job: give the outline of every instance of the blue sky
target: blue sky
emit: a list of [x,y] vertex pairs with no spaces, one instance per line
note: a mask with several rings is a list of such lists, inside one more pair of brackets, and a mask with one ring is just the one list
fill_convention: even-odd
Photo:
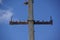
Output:
[[[16,21],[16,20],[21,21],[26,21],[28,18],[28,6],[26,5],[24,5],[25,0],[0,0],[0,40],[28,40],[29,39],[28,30],[28,25],[10,25],[9,23],[11,16],[13,16],[13,20]],[[49,20],[50,20],[50,16],[52,16],[53,21],[53,25],[34,25],[35,33],[35,40],[60,40],[60,2],[59,4],[60,1],[58,0],[34,0],[34,20],[46,20],[44,21]]]

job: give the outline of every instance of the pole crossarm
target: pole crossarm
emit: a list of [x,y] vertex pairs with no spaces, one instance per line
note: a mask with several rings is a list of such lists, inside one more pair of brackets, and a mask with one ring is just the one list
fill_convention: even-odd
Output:
[[[37,21],[31,20],[29,21],[33,21],[34,24],[51,24],[52,26],[53,22],[52,20],[48,21]],[[23,24],[28,24],[28,20],[27,23],[25,20],[24,22],[20,21],[10,21],[11,26],[12,25]]]

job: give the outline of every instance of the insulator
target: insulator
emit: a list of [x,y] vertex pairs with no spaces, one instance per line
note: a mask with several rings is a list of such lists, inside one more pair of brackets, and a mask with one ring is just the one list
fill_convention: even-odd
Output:
[[29,2],[24,2],[25,5],[29,4],[27,3]]

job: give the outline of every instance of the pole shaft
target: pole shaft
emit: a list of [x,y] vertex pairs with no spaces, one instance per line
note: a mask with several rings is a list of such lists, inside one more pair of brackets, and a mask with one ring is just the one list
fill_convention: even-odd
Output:
[[33,20],[34,19],[33,14],[33,2],[32,1],[34,0],[28,0],[28,20]]
[[34,20],[33,13],[33,5],[32,1],[34,0],[28,0],[28,20],[31,20],[29,21],[28,21],[29,33],[29,40],[34,40],[34,27],[33,18]]

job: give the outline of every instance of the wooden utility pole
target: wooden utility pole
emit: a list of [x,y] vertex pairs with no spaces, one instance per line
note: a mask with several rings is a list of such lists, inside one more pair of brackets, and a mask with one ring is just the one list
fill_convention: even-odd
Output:
[[49,18],[52,18],[48,21],[36,21],[34,20],[33,11],[33,0],[28,0],[28,2],[23,3],[27,5],[28,5],[28,18],[27,22],[23,22],[19,21],[21,22],[17,21],[12,21],[12,17],[10,23],[11,25],[24,24],[28,24],[29,30],[29,40],[34,40],[34,24],[53,24],[52,17]]

